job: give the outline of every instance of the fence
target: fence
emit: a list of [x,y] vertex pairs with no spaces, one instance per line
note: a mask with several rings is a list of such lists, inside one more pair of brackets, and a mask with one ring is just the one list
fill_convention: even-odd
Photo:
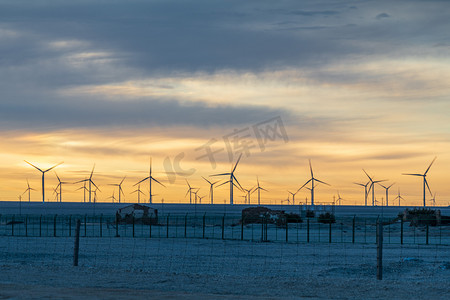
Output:
[[240,217],[223,215],[224,216],[193,215],[169,215],[161,216],[152,224],[145,225],[133,219],[129,224],[116,222],[115,216],[91,215],[0,215],[0,236],[45,237],[70,237],[74,235],[77,220],[81,221],[80,233],[82,237],[121,237],[144,238],[189,238],[277,242],[300,243],[376,243],[376,221],[378,220],[384,223],[384,244],[414,244],[437,245],[450,245],[450,226],[432,226],[428,223],[423,226],[410,226],[410,223],[401,220],[351,217],[335,219],[335,222],[321,223],[315,218],[306,218],[300,223],[291,223],[281,222],[277,224],[266,218],[262,218],[251,224],[242,221]]

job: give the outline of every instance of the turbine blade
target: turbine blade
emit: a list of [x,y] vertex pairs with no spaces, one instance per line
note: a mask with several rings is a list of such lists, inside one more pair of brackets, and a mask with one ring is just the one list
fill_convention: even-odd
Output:
[[220,173],[222,174],[218,174],[210,175],[211,176],[221,176],[230,175],[233,173]]
[[188,186],[189,186],[189,190],[191,187],[188,181],[186,180],[188,179],[185,179]]
[[166,186],[154,178],[152,176],[150,180],[153,180],[164,187]]
[[438,157],[435,157],[432,161],[427,169],[424,174],[425,176],[429,170],[436,159]]
[[236,177],[233,175],[232,176],[234,179],[238,184],[240,189],[243,191],[243,189]]
[[372,179],[364,169],[363,170],[364,172],[369,179],[371,182],[372,180]]
[[242,156],[242,153],[241,153],[232,171],[231,172],[231,173],[235,173],[233,172],[235,171],[240,160]]
[[44,172],[44,173],[49,171],[53,169],[62,164],[64,163],[62,162],[59,163],[48,169],[42,172]]
[[204,177],[203,176],[201,177],[211,185],[212,183]]
[[91,179],[92,178],[95,167],[95,163],[93,166],[93,168],[90,175],[89,179]]
[[313,172],[311,163],[311,159],[309,159],[309,163],[311,175],[311,178],[313,178]]
[[147,180],[148,179],[150,178],[148,177],[145,178],[133,185],[134,186],[135,186]]
[[304,185],[299,188],[300,191],[303,187],[304,187],[310,182],[311,182],[312,179],[309,179]]
[[424,181],[426,185],[431,196],[432,196],[432,193],[427,181],[425,177],[424,180]]
[[321,183],[326,185],[331,186],[331,185],[327,183],[320,180],[314,178],[314,180]]
[[219,187],[226,184],[230,182],[229,180],[223,183],[218,185],[217,187]]
[[425,176],[422,174],[408,173],[402,173],[402,175],[406,175],[417,176]]
[[27,163],[41,172],[44,172],[42,170],[29,162],[25,160],[23,160]]
[[119,185],[121,185],[124,181],[126,177],[126,175],[122,180]]

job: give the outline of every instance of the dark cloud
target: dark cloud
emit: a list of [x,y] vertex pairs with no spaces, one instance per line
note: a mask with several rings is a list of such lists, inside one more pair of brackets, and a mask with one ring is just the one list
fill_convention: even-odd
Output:
[[188,104],[183,104],[175,100],[160,99],[146,100],[110,101],[95,99],[78,99],[50,100],[29,101],[26,105],[22,103],[6,102],[0,102],[0,127],[7,130],[11,129],[48,130],[72,128],[114,127],[119,128],[140,128],[186,126],[208,127],[236,125],[241,125],[268,119],[278,115],[291,116],[286,111],[261,107],[224,105],[212,106],[202,102],[192,102]]
[[381,13],[377,15],[376,18],[378,20],[380,20],[386,18],[390,18],[390,15],[386,13]]

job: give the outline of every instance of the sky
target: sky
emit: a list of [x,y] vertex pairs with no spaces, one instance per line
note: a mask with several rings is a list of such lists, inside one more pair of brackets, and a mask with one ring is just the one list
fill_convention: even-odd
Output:
[[[204,179],[225,181],[227,177],[210,175],[229,172],[241,153],[235,176],[244,188],[249,189],[259,183],[266,191],[261,192],[261,202],[266,204],[287,203],[288,190],[294,192],[310,178],[309,159],[316,178],[330,185],[318,184],[315,189],[315,203],[332,203],[340,194],[341,204],[364,205],[364,189],[354,183],[367,183],[363,169],[372,177],[390,186],[389,203],[393,203],[400,190],[404,205],[422,206],[422,179],[401,173],[423,173],[436,156],[427,177],[436,205],[450,205],[450,187],[447,172],[450,162],[450,33],[450,4],[446,1],[217,1],[11,1],[0,2],[0,201],[28,200],[27,179],[32,188],[30,201],[42,201],[41,174],[23,160],[44,169],[65,162],[46,174],[46,201],[55,201],[56,171],[61,180],[71,183],[63,185],[63,201],[83,201],[82,183],[73,183],[87,178],[95,165],[93,180],[98,186],[97,201],[106,202],[118,197],[117,185],[124,177],[122,201],[137,202],[136,183],[148,175],[150,156],[152,160],[152,175],[166,187],[152,184],[154,202],[188,202],[186,179],[208,202],[209,185]],[[229,187],[224,185],[215,189],[214,199],[217,204],[229,202]],[[310,201],[310,192],[304,188],[296,194],[295,203]],[[375,195],[379,204],[386,202],[384,189],[376,184]],[[235,190],[234,203],[244,203],[243,193]],[[148,182],[142,185],[142,200],[148,199]],[[433,205],[432,197],[427,190],[427,205]],[[257,203],[257,193],[252,193],[251,202]]]

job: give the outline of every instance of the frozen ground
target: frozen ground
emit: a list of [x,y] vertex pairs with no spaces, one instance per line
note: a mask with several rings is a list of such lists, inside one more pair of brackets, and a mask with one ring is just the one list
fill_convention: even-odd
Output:
[[[55,202],[36,202],[0,201],[0,213],[10,215],[14,214],[47,215],[52,215],[56,214],[61,215],[77,214],[81,215],[88,214],[95,214],[114,215],[118,209],[131,204],[132,203],[83,203],[65,202],[61,203]],[[243,208],[251,206],[238,204],[233,205],[215,204],[201,204],[196,205],[172,203],[167,204],[155,203],[150,205],[143,203],[159,210],[160,214],[177,214],[181,215],[186,213],[193,214],[221,215],[225,214],[230,215],[240,215]],[[398,213],[403,211],[407,208],[413,208],[415,207],[395,206],[384,207],[378,206],[337,206],[323,205],[317,204],[314,209],[319,213],[334,210],[337,217],[358,215],[360,217],[371,217],[376,216],[395,217]],[[302,205],[262,205],[277,210],[284,210],[288,212],[300,213],[309,207]],[[450,207],[431,207],[434,209],[440,209],[443,215],[450,215]]]
[[442,245],[385,245],[383,281],[376,280],[376,246],[372,244],[327,244],[319,243],[303,244],[269,243],[205,239],[161,238],[81,238],[79,267],[72,267],[73,249],[73,237],[21,237],[1,236],[0,241],[0,298],[46,298],[69,299],[85,298],[98,299],[119,299],[137,297],[154,297],[164,299],[276,299],[280,298],[299,299],[447,299],[450,292],[450,247]]

